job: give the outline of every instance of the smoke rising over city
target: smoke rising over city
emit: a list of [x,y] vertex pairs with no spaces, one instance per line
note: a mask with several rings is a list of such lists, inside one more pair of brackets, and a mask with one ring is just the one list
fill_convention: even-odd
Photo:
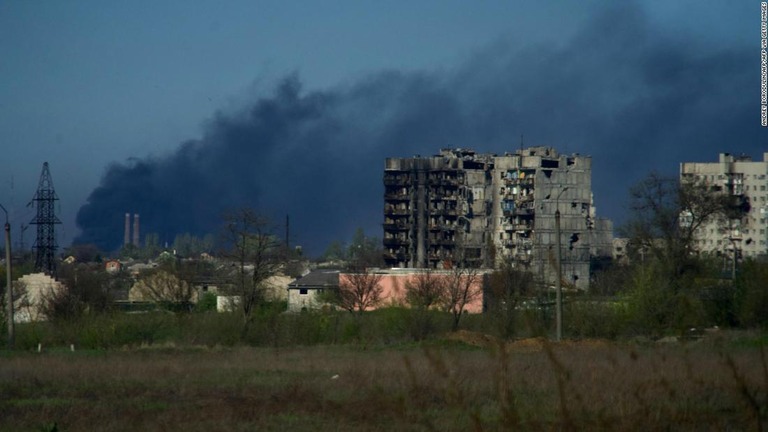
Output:
[[554,45],[500,39],[450,69],[418,72],[383,71],[324,90],[305,89],[298,74],[290,75],[236,112],[217,112],[206,122],[201,138],[185,142],[169,155],[140,158],[111,165],[76,217],[81,233],[74,243],[93,243],[109,251],[121,246],[125,212],[141,214],[142,233],[158,233],[162,241],[172,242],[176,234],[217,232],[223,210],[250,205],[281,223],[286,214],[291,216],[291,241],[316,255],[332,240],[347,240],[358,226],[371,235],[381,236],[384,158],[434,154],[441,148],[462,147],[497,153],[519,149],[521,133],[527,146],[550,145],[562,152],[576,152],[593,156],[593,188],[599,216],[623,220],[628,187],[653,170],[675,175],[679,161],[713,161],[719,152],[749,152],[755,157],[766,148],[759,141],[759,50],[754,46],[719,45],[652,27],[638,6],[621,6],[599,11],[573,38]]

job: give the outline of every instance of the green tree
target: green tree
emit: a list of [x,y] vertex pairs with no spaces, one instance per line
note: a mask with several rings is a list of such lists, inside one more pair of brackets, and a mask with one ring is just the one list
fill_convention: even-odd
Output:
[[347,255],[348,259],[357,263],[356,265],[364,265],[367,267],[380,267],[384,265],[383,256],[383,247],[379,238],[367,236],[362,228],[357,228],[353,236],[353,238],[349,246]]
[[96,262],[97,257],[103,254],[96,245],[92,244],[81,244],[79,245],[73,245],[66,249],[63,254],[65,256],[73,256],[76,260],[76,262],[81,263]]
[[177,255],[188,258],[196,257],[205,252],[210,253],[213,248],[213,238],[210,234],[202,238],[193,235],[189,233],[183,233],[176,236],[173,243],[173,248]]
[[707,186],[703,183],[688,179],[681,181],[652,174],[631,189],[631,200],[632,218],[623,230],[629,238],[633,264],[627,290],[630,312],[639,331],[659,335],[668,330],[682,331],[689,327],[703,324],[705,315],[703,297],[714,286],[709,279],[713,269],[710,261],[699,255],[696,246],[696,232],[711,222],[725,224],[728,219],[737,216],[739,210],[732,196]]
[[144,246],[140,250],[140,257],[143,259],[153,259],[157,257],[163,250],[160,240],[159,234],[155,233],[147,233],[144,238]]
[[322,255],[320,259],[323,261],[344,261],[348,259],[348,249],[345,243],[340,241],[333,241],[326,249]]
[[667,277],[668,267],[664,264],[654,260],[634,267],[631,279],[625,293],[629,313],[635,332],[658,337],[670,331],[681,334],[692,327],[698,327],[706,324],[704,306],[701,300],[702,285],[698,284],[691,271],[682,279],[672,280]]

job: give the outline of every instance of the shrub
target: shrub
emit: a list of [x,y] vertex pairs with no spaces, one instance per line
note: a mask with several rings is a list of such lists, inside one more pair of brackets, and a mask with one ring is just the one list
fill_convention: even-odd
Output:
[[759,327],[764,328],[768,327],[768,288],[768,263],[749,260],[743,265],[736,282],[736,293],[734,302],[737,309],[736,315],[740,324],[747,327]]
[[614,339],[626,333],[628,324],[627,307],[625,303],[612,299],[584,299],[568,303],[564,307],[564,333],[570,337],[583,338],[605,338]]

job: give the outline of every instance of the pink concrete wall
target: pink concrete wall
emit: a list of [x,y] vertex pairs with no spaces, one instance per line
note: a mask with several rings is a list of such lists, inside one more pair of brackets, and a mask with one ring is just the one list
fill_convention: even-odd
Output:
[[[381,275],[380,284],[382,288],[382,300],[378,307],[399,306],[407,306],[406,295],[408,282],[414,283],[418,273],[386,273]],[[474,300],[466,305],[464,310],[469,313],[481,313],[483,301],[482,292],[482,285],[483,279],[482,274],[478,274],[475,281],[472,286],[472,290],[478,291],[479,293]],[[449,278],[450,272],[434,272],[432,276],[440,278]],[[342,272],[339,276],[340,284],[344,284],[347,279],[348,275]]]

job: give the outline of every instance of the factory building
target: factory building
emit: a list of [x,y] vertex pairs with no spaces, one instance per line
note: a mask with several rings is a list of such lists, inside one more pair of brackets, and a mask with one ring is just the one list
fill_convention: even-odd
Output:
[[681,181],[689,181],[702,182],[714,190],[733,195],[743,210],[741,217],[728,220],[714,219],[696,231],[696,246],[698,251],[724,257],[732,260],[734,255],[746,258],[755,258],[768,253],[768,178],[768,151],[763,156],[763,161],[754,161],[748,156],[736,156],[726,153],[720,153],[718,162],[702,163],[689,162],[681,163],[680,170]]
[[531,271],[543,282],[554,284],[557,272],[556,233],[555,213],[559,209],[563,284],[575,288],[587,288],[590,277],[590,263],[593,257],[612,255],[612,226],[609,220],[596,218],[591,189],[591,157],[577,155],[560,155],[551,147],[532,147],[503,155],[479,154],[467,149],[448,149],[433,157],[387,158],[385,168],[384,243],[386,263],[391,267],[409,268],[445,268],[457,265],[491,268],[507,260],[517,267]]

